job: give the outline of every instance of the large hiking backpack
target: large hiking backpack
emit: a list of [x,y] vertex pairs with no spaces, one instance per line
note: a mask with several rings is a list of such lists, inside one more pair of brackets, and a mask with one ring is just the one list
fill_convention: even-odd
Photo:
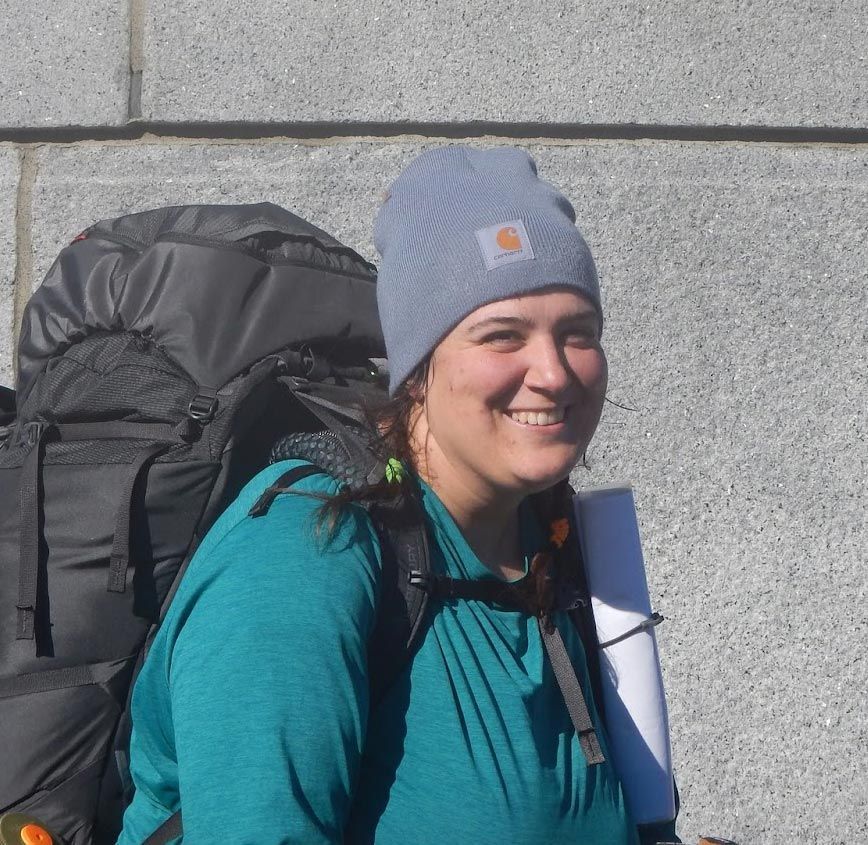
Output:
[[[325,233],[275,205],[170,207],[97,223],[64,249],[25,309],[20,340],[16,414],[9,391],[4,391],[0,433],[0,666],[0,814],[25,812],[38,818],[68,845],[115,841],[129,790],[127,771],[129,689],[147,639],[154,632],[190,556],[213,521],[249,479],[268,463],[270,449],[284,435],[283,454],[340,463],[352,484],[382,477],[383,464],[365,445],[359,407],[368,397],[384,395],[369,357],[385,357],[376,307],[374,267]],[[418,557],[421,528],[396,504],[392,546]],[[381,625],[396,661],[408,651],[407,607]],[[392,606],[400,605],[406,590],[395,587]],[[420,617],[422,599],[416,596],[412,618]]]

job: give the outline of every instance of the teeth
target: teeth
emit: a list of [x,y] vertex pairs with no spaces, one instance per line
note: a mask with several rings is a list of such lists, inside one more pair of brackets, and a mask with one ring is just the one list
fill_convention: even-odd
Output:
[[512,412],[509,414],[510,418],[517,422],[522,424],[538,426],[550,425],[563,421],[566,411],[562,408],[557,408],[550,411],[540,411],[536,412],[528,411]]

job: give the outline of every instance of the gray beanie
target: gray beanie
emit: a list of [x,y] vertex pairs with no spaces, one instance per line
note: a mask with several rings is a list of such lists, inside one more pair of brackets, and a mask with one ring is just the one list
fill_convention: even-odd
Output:
[[416,158],[393,183],[377,217],[373,236],[380,255],[377,298],[389,361],[391,394],[451,329],[465,317],[483,304],[553,286],[568,286],[585,295],[601,313],[598,279],[591,252],[575,225],[575,212],[570,202],[551,185],[538,178],[534,160],[524,151],[516,148],[472,149],[458,145],[433,149]]

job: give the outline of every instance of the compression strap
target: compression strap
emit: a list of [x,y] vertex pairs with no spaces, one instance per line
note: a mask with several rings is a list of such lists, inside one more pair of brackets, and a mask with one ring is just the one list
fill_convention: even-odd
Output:
[[571,719],[588,766],[605,762],[605,757],[603,753],[574,667],[567,652],[561,636],[556,626],[548,624],[547,620],[538,618],[538,627],[558,684]]

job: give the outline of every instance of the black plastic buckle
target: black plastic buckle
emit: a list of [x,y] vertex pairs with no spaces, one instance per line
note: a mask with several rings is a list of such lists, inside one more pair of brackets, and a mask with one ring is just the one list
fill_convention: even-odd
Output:
[[26,425],[25,429],[26,435],[26,445],[33,448],[41,439],[46,426],[46,424],[42,422],[33,422]]
[[190,403],[188,407],[188,416],[197,422],[204,424],[210,422],[214,417],[219,403],[216,396],[209,396],[198,394]]
[[302,376],[310,381],[322,381],[332,375],[332,367],[330,363],[326,358],[315,355],[313,350],[308,344],[304,344],[299,347],[300,364]]
[[311,348],[306,344],[300,347],[299,351],[301,362],[302,372],[305,377],[310,377],[317,365],[317,360]]
[[418,570],[410,570],[408,578],[409,584],[422,590],[427,592],[430,586],[428,577]]

